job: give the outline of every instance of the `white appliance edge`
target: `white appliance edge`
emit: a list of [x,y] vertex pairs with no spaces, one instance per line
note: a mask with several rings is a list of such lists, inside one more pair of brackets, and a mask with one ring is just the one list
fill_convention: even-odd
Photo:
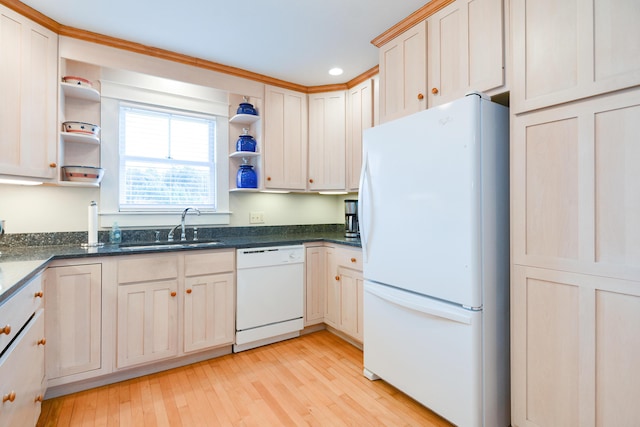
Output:
[[[508,110],[477,95],[471,96],[366,130],[364,136],[359,208],[364,264],[364,363],[366,376],[382,378],[457,425],[494,427],[509,425],[509,292]],[[469,323],[453,320],[442,314],[453,311],[468,316]]]

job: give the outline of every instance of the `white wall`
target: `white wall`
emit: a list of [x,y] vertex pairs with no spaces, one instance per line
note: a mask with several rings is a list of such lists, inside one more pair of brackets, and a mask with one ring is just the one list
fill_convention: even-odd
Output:
[[[92,200],[96,200],[100,206],[99,188],[75,188],[44,186],[26,186],[0,185],[0,218],[6,221],[5,227],[8,233],[66,232],[87,230],[87,207]],[[265,223],[259,225],[293,225],[342,223],[344,219],[344,197],[312,194],[285,194],[243,193],[230,196],[231,220],[230,226],[250,226],[249,219],[250,212],[257,211],[263,212]],[[176,213],[176,224],[180,216]]]

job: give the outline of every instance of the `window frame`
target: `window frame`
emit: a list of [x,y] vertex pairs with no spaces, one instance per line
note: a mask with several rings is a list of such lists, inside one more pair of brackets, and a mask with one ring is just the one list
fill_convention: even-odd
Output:
[[120,104],[138,104],[151,109],[168,110],[187,115],[216,117],[214,156],[215,169],[215,210],[205,208],[201,209],[201,215],[190,217],[190,225],[224,225],[230,223],[229,199],[229,163],[228,159],[229,143],[229,127],[227,94],[219,91],[190,84],[172,81],[172,85],[167,85],[165,79],[147,76],[142,86],[138,80],[136,85],[106,80],[101,80],[101,163],[105,172],[100,188],[100,199],[99,206],[101,227],[110,227],[116,220],[121,226],[133,227],[174,226],[179,220],[179,215],[187,205],[174,208],[142,209],[120,209],[119,202],[120,182],[119,160]]

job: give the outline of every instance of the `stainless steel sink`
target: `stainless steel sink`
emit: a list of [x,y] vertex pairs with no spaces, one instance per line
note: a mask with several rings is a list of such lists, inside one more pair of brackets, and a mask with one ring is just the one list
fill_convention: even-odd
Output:
[[171,249],[194,248],[204,248],[221,244],[221,242],[217,240],[204,240],[200,241],[191,241],[169,242],[135,242],[122,244],[118,245],[121,250],[125,250],[135,251],[146,250],[151,251],[156,250]]

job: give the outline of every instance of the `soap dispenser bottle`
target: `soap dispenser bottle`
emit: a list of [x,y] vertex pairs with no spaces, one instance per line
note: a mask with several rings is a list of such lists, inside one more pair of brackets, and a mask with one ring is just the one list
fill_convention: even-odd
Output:
[[117,222],[113,222],[112,228],[110,232],[110,242],[113,244],[120,244],[122,241],[122,237],[121,230]]

